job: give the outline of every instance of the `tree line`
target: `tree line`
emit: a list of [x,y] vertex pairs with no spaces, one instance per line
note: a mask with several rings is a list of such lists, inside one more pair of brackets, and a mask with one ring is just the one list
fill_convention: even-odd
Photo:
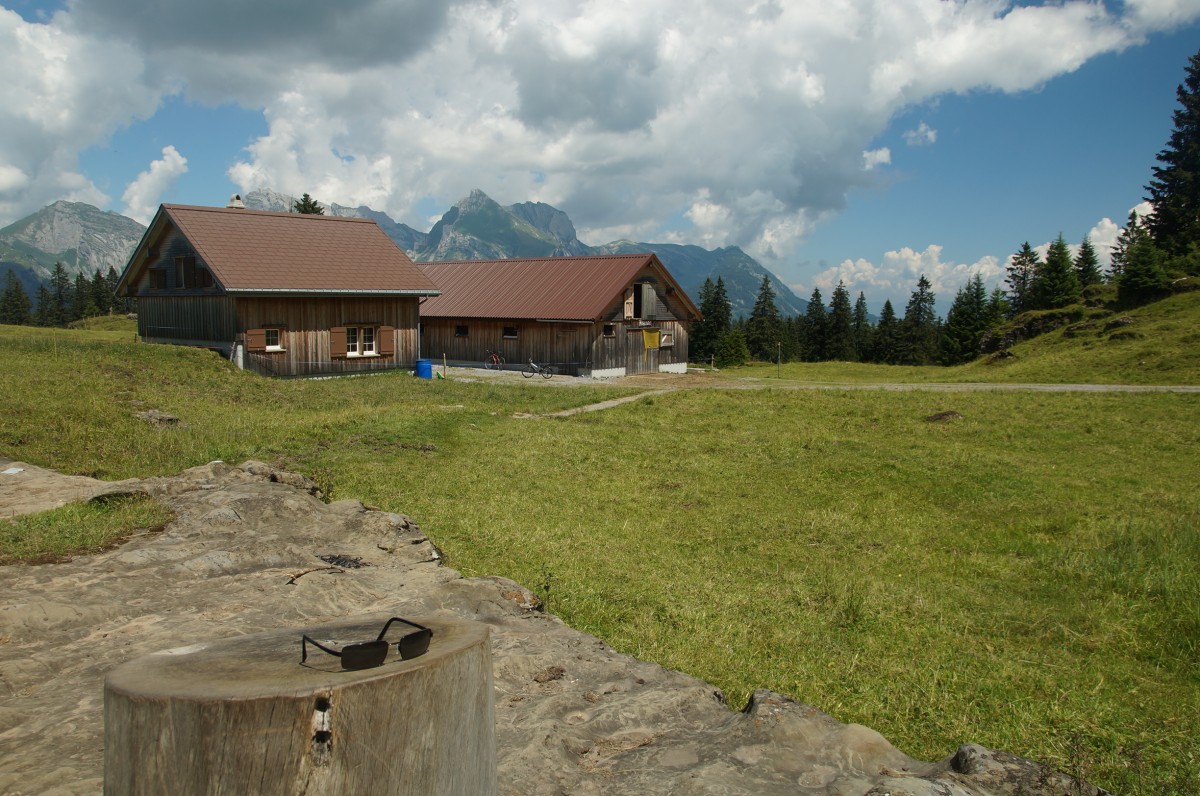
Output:
[[734,319],[722,278],[705,280],[698,299],[703,318],[692,327],[689,353],[693,360],[714,362],[719,367],[758,361],[844,361],[910,365],[961,364],[979,356],[985,336],[994,329],[1025,314],[1060,310],[1115,288],[1115,305],[1129,308],[1166,297],[1174,280],[1200,276],[1200,51],[1189,59],[1184,82],[1177,89],[1178,108],[1173,115],[1173,131],[1145,188],[1153,211],[1141,217],[1134,210],[1112,249],[1110,268],[1102,273],[1093,243],[1085,236],[1074,256],[1061,234],[1049,246],[1044,259],[1025,241],[1006,266],[1006,287],[988,291],[978,273],[959,289],[944,319],[937,316],[930,281],[922,274],[900,317],[886,300],[876,323],[871,323],[862,291],[853,303],[843,282],[838,283],[827,306],[819,289],[813,291],[805,315],[783,318],[778,311],[769,277],[765,275],[749,317]]
[[36,300],[32,300],[12,269],[7,272],[3,292],[0,296],[0,324],[41,326],[45,327],[66,326],[72,322],[101,315],[133,312],[132,301],[115,295],[119,276],[112,266],[103,275],[98,268],[90,279],[82,272],[72,279],[60,261],[55,266],[48,281],[40,284],[36,292]]

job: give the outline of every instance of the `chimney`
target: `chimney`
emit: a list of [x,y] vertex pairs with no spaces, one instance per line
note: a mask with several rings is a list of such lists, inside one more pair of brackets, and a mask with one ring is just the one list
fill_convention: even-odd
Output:
[[226,206],[227,209],[245,209],[245,206],[239,194],[233,194]]

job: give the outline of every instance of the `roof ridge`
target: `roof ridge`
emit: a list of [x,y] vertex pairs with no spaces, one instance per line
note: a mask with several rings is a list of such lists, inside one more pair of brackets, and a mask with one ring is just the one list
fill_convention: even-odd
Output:
[[612,254],[582,255],[570,255],[535,257],[509,258],[477,259],[429,260],[419,262],[418,265],[433,264],[459,264],[510,263],[556,261],[596,260],[603,259],[647,258],[654,255],[654,252],[647,252]]

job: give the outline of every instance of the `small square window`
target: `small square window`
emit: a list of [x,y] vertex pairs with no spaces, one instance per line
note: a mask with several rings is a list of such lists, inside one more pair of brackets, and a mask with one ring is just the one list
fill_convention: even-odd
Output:
[[518,327],[514,326],[504,326],[502,334],[503,338],[508,339],[516,339],[518,336]]
[[156,268],[149,270],[149,288],[157,290],[165,290],[167,286],[166,279],[166,273],[165,269]]
[[268,328],[264,330],[266,351],[283,351],[281,334],[281,330],[277,328]]
[[603,337],[615,337],[615,326],[612,324],[605,324],[602,331]]
[[469,336],[468,331],[468,326],[464,325],[455,325],[455,337],[465,337]]

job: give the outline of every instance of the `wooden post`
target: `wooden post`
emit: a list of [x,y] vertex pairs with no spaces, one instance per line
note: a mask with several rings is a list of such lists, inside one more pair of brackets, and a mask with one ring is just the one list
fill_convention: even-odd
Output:
[[[428,652],[414,659],[401,660],[393,644],[383,665],[358,671],[341,671],[339,659],[310,647],[307,663],[300,665],[300,635],[339,645],[376,639],[388,615],[365,620],[231,638],[156,653],[125,663],[110,672],[105,682],[105,794],[448,794],[495,794],[497,790],[492,665],[487,625],[459,620],[413,619],[435,631]],[[398,623],[388,634],[404,632]]]

